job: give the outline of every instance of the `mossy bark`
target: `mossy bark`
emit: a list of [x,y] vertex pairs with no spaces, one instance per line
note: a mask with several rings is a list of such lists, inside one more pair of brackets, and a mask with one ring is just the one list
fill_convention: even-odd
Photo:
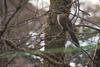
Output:
[[[71,6],[70,3],[71,5],[71,0],[70,0],[66,2],[64,1],[66,0],[50,0],[50,13],[48,14],[47,29],[45,31],[46,35],[45,36],[45,43],[46,43],[45,47],[45,51],[49,53],[49,55],[54,55],[52,56],[54,57],[50,56],[50,57],[59,62],[64,63],[64,59],[65,55],[64,54],[64,50],[66,39],[66,32],[62,32],[62,31],[59,27],[57,20],[57,14],[60,13],[60,14],[65,13],[69,16]],[[52,63],[48,62],[48,60],[45,60],[45,67],[68,67],[70,67],[66,65],[66,66],[64,64],[60,64]],[[56,58],[57,59],[54,58],[55,56]]]
[[95,62],[94,67],[100,67],[100,49],[98,48],[96,52],[96,55],[94,59]]

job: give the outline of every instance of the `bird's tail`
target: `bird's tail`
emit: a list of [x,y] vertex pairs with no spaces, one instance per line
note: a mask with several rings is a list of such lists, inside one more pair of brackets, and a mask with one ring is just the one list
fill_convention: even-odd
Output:
[[80,47],[79,42],[74,32],[72,31],[68,31],[72,42],[74,43],[76,47]]

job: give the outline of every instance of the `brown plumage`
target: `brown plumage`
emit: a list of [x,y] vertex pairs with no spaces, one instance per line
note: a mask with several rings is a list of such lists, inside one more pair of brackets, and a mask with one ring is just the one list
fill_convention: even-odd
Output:
[[66,14],[59,14],[57,19],[58,21],[58,23],[62,30],[65,32],[67,31],[69,34],[73,43],[74,43],[76,47],[80,47],[78,40],[74,32],[73,26],[70,20]]
[[59,26],[62,28],[63,32],[68,32],[74,45],[79,48],[91,59],[93,63],[95,63],[89,54],[82,48],[81,48],[78,40],[74,32],[74,29],[72,24],[71,21],[66,14],[59,14],[57,18]]

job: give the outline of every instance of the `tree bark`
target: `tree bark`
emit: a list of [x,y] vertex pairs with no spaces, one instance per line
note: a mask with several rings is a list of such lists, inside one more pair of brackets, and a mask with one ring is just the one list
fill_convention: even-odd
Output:
[[50,10],[49,8],[50,12],[48,16],[47,27],[47,28],[45,32],[46,33],[45,38],[45,43],[46,43],[45,47],[45,51],[49,53],[48,55],[56,61],[60,62],[58,64],[56,63],[51,62],[51,63],[47,61],[49,60],[45,59],[44,62],[45,60],[44,64],[45,62],[45,67],[70,67],[66,64],[64,64],[64,56],[65,58],[64,49],[66,41],[66,32],[62,32],[61,27],[60,29],[57,21],[57,15],[60,14],[67,14],[67,18],[68,18],[70,11],[72,0],[67,0],[69,1],[65,0],[50,0]]
[[100,67],[100,49],[98,48],[96,52],[96,55],[94,59],[95,63],[95,67]]

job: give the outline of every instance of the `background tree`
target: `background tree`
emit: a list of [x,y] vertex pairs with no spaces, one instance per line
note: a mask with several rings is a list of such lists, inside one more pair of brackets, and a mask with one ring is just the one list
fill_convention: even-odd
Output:
[[[27,1],[29,0],[4,0],[4,1],[1,5],[0,7],[3,7],[1,8],[6,7],[3,9],[1,9],[1,11],[3,10],[3,14],[4,12],[3,16],[0,15],[1,16],[0,21],[1,21],[0,24],[0,32],[1,30],[0,35],[0,55],[4,54],[7,55],[6,53],[9,53],[10,56],[10,53],[8,52],[12,52],[14,51],[15,53],[20,50],[20,51],[29,50],[28,46],[29,47],[29,46],[31,47],[30,48],[33,46],[30,46],[31,45],[33,45],[35,47],[35,44],[38,44],[41,41],[39,40],[40,38],[37,38],[36,35],[32,35],[31,32],[40,33],[39,30],[41,31],[41,29],[38,29],[42,27],[43,22],[40,16],[40,18],[38,17],[35,16],[40,14],[37,14],[37,11],[38,13],[42,13],[46,12],[44,10],[38,11],[37,8],[36,7],[32,7],[34,6]],[[2,58],[6,56],[2,56],[1,58],[0,56],[1,61],[0,59],[0,67],[4,67],[8,65],[9,61],[12,58],[7,59],[9,58]],[[37,40],[37,42],[35,43],[34,41]],[[34,36],[36,38],[33,40]],[[41,35],[37,36],[39,37]],[[37,48],[37,47],[35,48],[36,50]],[[27,43],[27,47],[26,45]]]

